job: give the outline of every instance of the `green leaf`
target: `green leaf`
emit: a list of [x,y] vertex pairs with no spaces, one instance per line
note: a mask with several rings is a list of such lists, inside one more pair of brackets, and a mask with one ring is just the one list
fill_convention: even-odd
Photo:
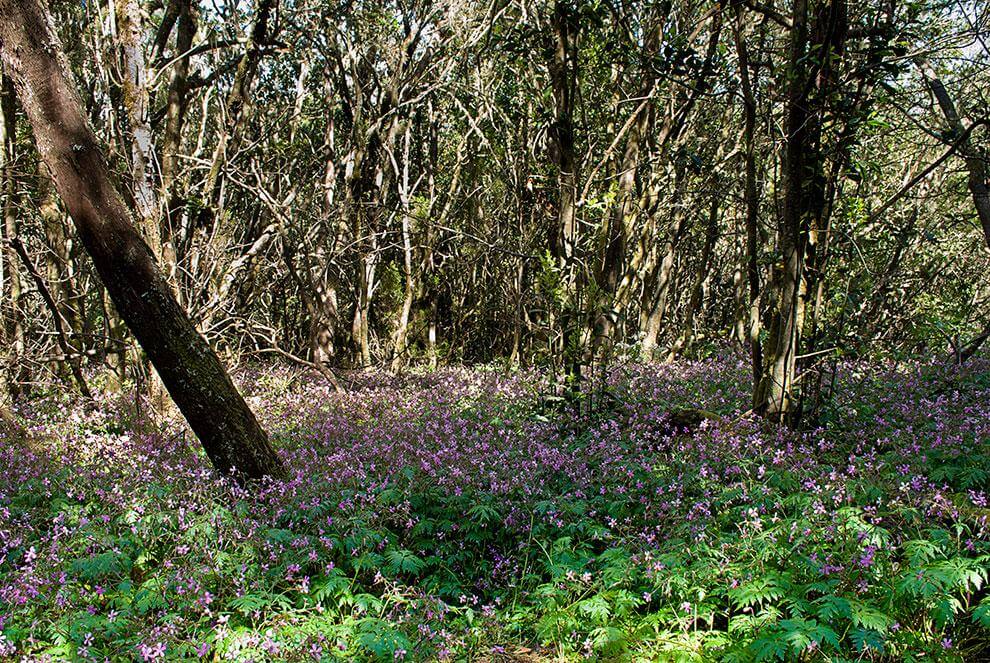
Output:
[[884,649],[884,640],[883,635],[871,629],[857,628],[852,631],[850,636],[853,643],[857,650],[864,652],[869,648],[882,653]]
[[426,563],[409,550],[403,549],[392,549],[385,553],[385,558],[388,562],[385,568],[391,575],[400,574],[418,575],[426,566]]
[[246,616],[248,616],[253,612],[261,609],[269,604],[268,598],[264,596],[256,594],[244,594],[229,601],[229,605]]
[[743,608],[777,600],[784,596],[789,585],[787,578],[779,574],[768,574],[767,576],[759,577],[741,585],[734,589],[729,591],[729,595],[739,608]]
[[391,626],[388,622],[375,618],[366,618],[361,620],[358,625],[359,632],[357,638],[359,645],[378,659],[393,660],[396,650],[410,651],[414,648],[405,635]]
[[852,615],[851,607],[849,601],[843,597],[832,595],[827,595],[819,598],[813,602],[816,606],[816,613],[822,620],[830,620],[838,617],[849,619]]
[[940,553],[938,546],[929,540],[922,539],[905,541],[902,546],[912,567],[919,567],[937,557]]
[[882,633],[885,633],[889,627],[895,620],[888,615],[862,602],[852,600],[849,601],[851,610],[851,619],[854,625]]
[[316,602],[322,602],[328,598],[334,597],[342,593],[349,585],[348,581],[337,569],[333,569],[330,575],[319,578],[313,582],[310,594]]
[[972,622],[978,623],[987,629],[990,629],[990,596],[983,599],[973,612]]
[[589,598],[579,602],[576,607],[579,612],[591,618],[595,621],[601,623],[607,623],[611,614],[611,609],[608,600],[600,594],[598,594]]
[[753,642],[750,648],[753,655],[753,659],[758,663],[765,661],[778,660],[784,660],[788,652],[789,645],[782,633],[778,632],[768,636],[760,638]]

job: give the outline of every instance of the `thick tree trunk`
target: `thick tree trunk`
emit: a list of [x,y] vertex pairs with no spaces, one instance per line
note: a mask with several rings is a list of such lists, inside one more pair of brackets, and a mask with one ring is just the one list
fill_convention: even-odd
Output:
[[[798,402],[796,366],[803,333],[806,298],[806,264],[813,228],[820,228],[825,208],[825,184],[824,161],[821,144],[824,110],[835,85],[833,59],[842,50],[846,31],[846,0],[796,0],[793,13],[785,128],[787,137],[783,168],[784,207],[780,222],[779,241],[783,262],[776,267],[775,279],[776,309],[771,318],[762,378],[754,390],[755,410],[769,418],[795,423]],[[809,29],[809,2],[815,5],[814,19]]]
[[796,360],[801,332],[802,315],[800,291],[809,231],[809,224],[804,201],[808,162],[806,151],[810,146],[813,120],[808,104],[808,67],[806,63],[808,0],[796,0],[792,14],[791,41],[785,126],[786,140],[783,169],[784,207],[778,233],[782,261],[774,267],[775,310],[771,318],[762,380],[755,385],[754,402],[757,411],[769,417],[784,419],[792,407]]
[[162,275],[149,248],[136,229],[131,214],[113,184],[110,172],[87,120],[64,55],[46,11],[37,0],[0,0],[0,52],[34,131],[39,151],[52,173],[54,181],[81,238],[116,307],[160,374],[165,386],[201,442],[214,465],[222,472],[238,471],[251,478],[285,475],[285,468],[216,355],[181,308]]

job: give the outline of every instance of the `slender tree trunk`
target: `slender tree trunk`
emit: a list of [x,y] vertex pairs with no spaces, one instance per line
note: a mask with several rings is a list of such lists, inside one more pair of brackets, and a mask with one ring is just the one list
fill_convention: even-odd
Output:
[[152,164],[154,159],[152,132],[149,115],[149,95],[147,87],[147,69],[141,43],[142,29],[141,9],[137,0],[116,0],[117,27],[122,55],[122,87],[124,107],[126,111],[131,144],[130,159],[134,204],[139,229],[155,256],[160,258],[161,244],[158,220],[156,190]]
[[402,218],[401,222],[403,250],[403,299],[393,339],[392,361],[391,369],[396,372],[406,359],[408,330],[415,289],[413,266],[413,248],[411,234],[412,215],[410,208],[410,184],[409,179],[411,136],[412,128],[409,122],[404,133],[403,146],[403,162],[399,196],[402,208],[401,212]]
[[239,147],[243,126],[251,116],[254,83],[262,56],[262,49],[269,39],[269,25],[275,0],[258,0],[253,27],[243,55],[239,60],[232,87],[226,101],[226,121],[219,135],[206,181],[205,198],[208,204],[203,211],[204,216],[201,222],[211,224],[220,212],[223,179],[222,174],[227,165],[231,153]]
[[758,385],[762,382],[763,362],[763,350],[760,335],[761,283],[759,261],[760,240],[759,221],[759,208],[760,204],[756,162],[756,103],[751,76],[747,43],[745,39],[742,4],[735,3],[736,18],[734,30],[744,107],[745,173],[744,191],[746,244],[746,279],[748,287],[748,321],[745,331],[745,339],[749,346],[753,384]]
[[[671,225],[666,239],[663,243],[655,242],[644,270],[647,274],[644,279],[639,318],[639,331],[642,335],[640,343],[640,353],[645,360],[653,359],[660,337],[669,302],[669,295],[673,280],[680,243],[689,226],[690,219],[682,204],[687,189],[689,177],[682,167],[676,167],[673,174],[674,182],[671,204],[672,214]],[[662,255],[658,254],[662,248]]]
[[[150,97],[148,87],[148,73],[141,41],[143,22],[139,0],[116,0],[117,27],[122,57],[122,89],[131,143],[130,160],[134,208],[138,228],[159,264],[163,264],[162,236],[154,167],[154,146],[150,115]],[[148,374],[146,392],[153,412],[164,413],[167,401],[165,390],[160,378],[134,348],[135,361],[141,363]]]
[[[651,66],[645,65],[637,98],[644,100],[637,110],[630,126],[622,159],[617,163],[618,189],[616,202],[609,216],[600,275],[598,279],[602,294],[602,302],[596,317],[593,333],[593,345],[596,347],[612,338],[619,317],[622,301],[618,296],[625,267],[628,239],[632,233],[639,215],[639,197],[636,190],[637,177],[643,142],[647,140],[654,112],[648,100],[654,86],[654,72]],[[649,52],[656,52],[656,38],[648,39],[647,48]],[[655,35],[659,30],[652,30],[650,35]]]
[[650,300],[650,304],[646,312],[641,351],[644,358],[648,360],[652,359],[657,348],[666,315],[675,273],[678,248],[688,225],[686,214],[678,213],[671,235],[664,245],[664,253],[660,263],[655,281],[655,287]]
[[370,341],[370,317],[372,294],[374,287],[377,263],[375,230],[370,221],[371,214],[368,208],[377,207],[377,202],[362,194],[366,189],[359,183],[355,183],[358,187],[357,194],[349,197],[352,204],[348,206],[351,218],[351,226],[355,253],[353,261],[354,285],[354,308],[351,324],[351,336],[354,365],[368,368],[371,364]]
[[108,391],[116,392],[121,390],[127,378],[128,366],[128,347],[124,325],[108,291],[104,287],[100,294],[101,304],[104,323],[104,354],[107,366],[110,370],[106,387]]
[[553,14],[554,48],[549,67],[551,85],[555,108],[555,118],[549,130],[551,159],[557,169],[558,193],[556,226],[551,234],[550,248],[561,274],[564,303],[560,322],[565,372],[571,381],[580,380],[581,360],[580,340],[584,332],[578,290],[579,272],[577,217],[578,187],[578,164],[574,120],[578,89],[578,48],[580,17],[567,0],[555,0]]
[[16,172],[16,101],[13,83],[7,76],[2,76],[2,88],[0,92],[0,147],[2,151],[3,221],[0,251],[4,269],[0,271],[6,279],[0,278],[0,295],[4,300],[4,305],[1,309],[4,341],[7,347],[6,355],[5,386],[6,395],[13,399],[20,396],[31,377],[23,360],[26,348],[23,301],[23,290],[20,274],[15,265],[13,244],[18,238],[18,209],[19,199]]
[[56,332],[56,342],[65,359],[66,364],[70,367],[70,373],[81,394],[87,398],[91,398],[92,394],[82,372],[80,354],[72,347],[57,303],[48,285],[32,261],[23,244],[19,238],[13,238],[10,242],[35,285],[52,317]]
[[174,0],[177,17],[175,52],[177,59],[172,65],[167,95],[165,125],[161,154],[161,194],[165,204],[164,222],[162,226],[162,265],[170,282],[175,286],[177,296],[181,304],[182,289],[178,287],[177,269],[179,258],[176,237],[185,205],[179,189],[179,158],[182,142],[182,135],[188,102],[189,53],[196,31],[196,12],[190,0]]
[[[209,246],[220,253],[226,250],[234,243],[233,225],[224,210],[225,174],[231,158],[241,146],[244,128],[250,120],[253,108],[253,90],[264,48],[270,37],[270,24],[275,2],[271,0],[258,0],[251,32],[244,53],[238,62],[232,86],[225,103],[226,122],[222,125],[212,157],[211,166],[206,178],[203,197],[205,204],[197,215],[196,225],[210,235],[206,241]],[[201,319],[202,328],[209,334],[214,325],[214,319],[219,307],[208,307]],[[214,295],[220,295],[219,289],[223,281],[222,276],[217,279],[210,279]],[[216,270],[215,274],[220,276],[224,270]]]
[[[645,358],[652,359],[656,350],[667,312],[670,307],[670,296],[675,278],[679,244],[691,221],[674,204],[674,225],[671,235],[664,244],[664,254],[660,261],[659,270],[644,282],[644,294],[639,327],[642,337],[639,349]],[[699,68],[697,76],[687,88],[687,93],[679,86],[672,92],[672,100],[683,98],[683,103],[676,107],[672,105],[657,133],[658,153],[666,159],[682,139],[689,116],[708,80],[714,72],[714,64],[722,28],[722,12],[719,6],[711,16],[711,27],[703,65]],[[678,201],[684,194],[684,188],[687,184],[683,169],[675,166],[675,182],[674,199]],[[656,199],[659,184],[655,184],[648,197]],[[655,258],[648,262],[656,266]],[[645,202],[647,197],[640,197]]]
[[720,195],[712,196],[705,232],[705,238],[691,290],[690,298],[688,302],[684,317],[682,334],[672,347],[666,360],[671,361],[690,350],[695,340],[695,315],[702,308],[705,282],[711,271],[711,261],[719,232],[719,211]]
[[961,348],[958,354],[958,363],[964,363],[979,351],[979,350],[990,337],[990,324],[978,335]]
[[346,160],[344,180],[344,199],[341,206],[341,210],[349,226],[352,244],[353,302],[354,307],[351,319],[351,348],[353,365],[367,367],[371,362],[368,318],[371,304],[371,291],[374,275],[374,256],[372,246],[374,232],[369,223],[370,209],[375,202],[371,199],[375,189],[374,180],[366,169],[375,167],[367,160],[377,158],[366,142],[362,120],[364,116],[359,85],[354,85],[357,99],[353,102],[351,134],[352,146]]
[[75,351],[82,355],[88,346],[85,334],[85,298],[78,280],[79,276],[73,252],[73,239],[71,229],[71,221],[67,219],[59,208],[56,193],[50,176],[43,163],[39,163],[36,175],[38,197],[40,201],[38,207],[44,230],[47,246],[45,253],[48,282],[54,286],[53,296],[57,303],[60,314],[66,321],[69,340]]
[[352,347],[354,364],[363,368],[371,367],[370,341],[370,317],[372,294],[375,280],[376,262],[375,238],[373,229],[368,228],[365,219],[365,210],[361,209],[359,204],[359,208],[353,212],[352,224],[357,252],[354,262],[355,285],[354,290],[354,309],[351,327]]
[[286,476],[285,468],[219,360],[178,303],[155,262],[153,254],[136,229],[132,217],[115,186],[72,80],[66,57],[52,29],[50,17],[37,0],[0,0],[0,50],[34,132],[39,151],[52,173],[54,181],[101,278],[122,316],[158,371],[167,389],[201,442],[214,465],[223,473],[236,469],[247,477]]

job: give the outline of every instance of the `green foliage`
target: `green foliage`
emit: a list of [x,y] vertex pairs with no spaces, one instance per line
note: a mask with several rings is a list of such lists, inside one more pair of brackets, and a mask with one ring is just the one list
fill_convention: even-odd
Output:
[[[199,479],[139,482],[112,508],[99,493],[83,494],[66,468],[22,482],[3,505],[12,523],[31,518],[60,527],[61,559],[38,556],[39,532],[25,536],[0,564],[8,596],[21,589],[12,579],[34,563],[51,581],[1,625],[5,640],[37,657],[130,659],[156,644],[161,627],[183,633],[182,641],[171,640],[163,657],[175,659],[215,656],[237,660],[279,660],[286,652],[308,652],[316,660],[485,659],[522,645],[545,658],[608,660],[745,661],[838,660],[979,660],[990,642],[989,551],[985,530],[988,512],[981,482],[989,464],[965,398],[953,404],[963,415],[952,426],[931,421],[927,413],[893,412],[882,396],[898,389],[860,383],[812,435],[772,438],[758,422],[715,419],[688,435],[652,438],[669,402],[708,404],[731,383],[725,376],[677,385],[677,391],[650,397],[659,421],[635,428],[642,390],[631,375],[615,392],[622,406],[581,424],[540,408],[539,394],[494,403],[474,394],[458,396],[443,417],[457,417],[457,445],[487,444],[477,431],[495,431],[498,441],[519,431],[564,429],[566,445],[551,449],[553,462],[608,444],[609,458],[596,451],[584,464],[540,476],[541,488],[454,489],[423,477],[405,451],[387,479],[367,485],[321,482],[311,494],[260,498],[205,489]],[[896,452],[891,440],[906,430],[914,437],[953,437],[957,445],[933,445],[923,461]],[[424,444],[437,419],[418,410],[403,426],[415,444]],[[307,429],[301,422],[287,422],[284,442],[306,450]],[[944,375],[911,378],[926,393],[946,388]],[[986,375],[964,373],[952,386],[987,389]],[[596,491],[577,484],[573,473],[594,477]],[[863,426],[884,417],[864,447]],[[291,399],[288,386],[268,379],[268,387]],[[352,418],[380,427],[379,418],[360,412]],[[536,446],[527,446],[514,463],[526,463]],[[788,444],[800,449],[787,456],[778,450]]]

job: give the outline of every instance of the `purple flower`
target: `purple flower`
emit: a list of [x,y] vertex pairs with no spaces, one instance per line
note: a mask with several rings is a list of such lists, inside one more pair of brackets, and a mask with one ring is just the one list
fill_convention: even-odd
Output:
[[138,648],[141,658],[146,661],[151,661],[164,658],[167,648],[165,643],[159,642],[152,645],[148,645],[144,643],[139,644]]

